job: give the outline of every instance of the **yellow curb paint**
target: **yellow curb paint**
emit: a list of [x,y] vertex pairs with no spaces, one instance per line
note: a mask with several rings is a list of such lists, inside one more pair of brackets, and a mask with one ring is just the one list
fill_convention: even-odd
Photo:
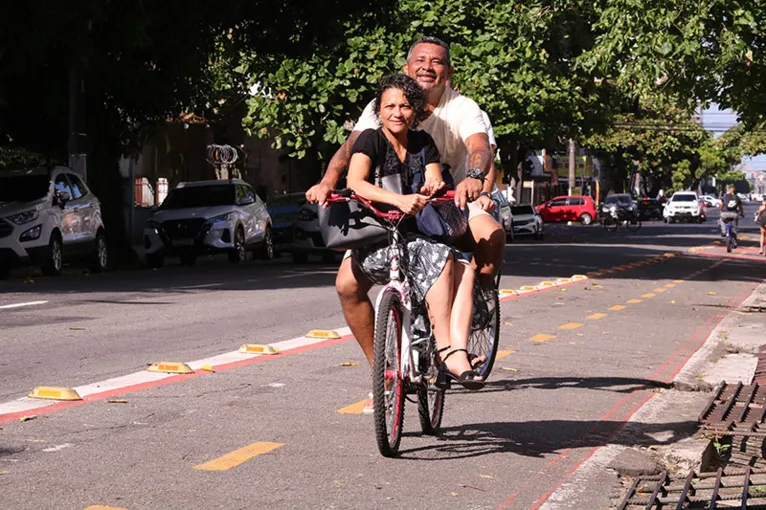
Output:
[[496,361],[500,360],[509,355],[516,352],[515,350],[499,350],[496,354]]
[[517,293],[515,290],[507,289],[500,289],[499,292],[500,295],[503,295],[508,294],[513,295]]
[[682,283],[685,281],[683,280],[674,280],[674,283],[679,284],[677,283]]
[[558,281],[556,282],[561,283],[568,283],[572,282],[572,279],[570,278],[560,278],[556,280]]
[[576,329],[583,326],[583,324],[579,323],[568,323],[559,327],[559,329],[564,330],[571,330]]
[[239,348],[239,352],[244,353],[256,354],[273,355],[279,353],[279,349],[271,346],[272,345],[250,344],[244,344]]
[[632,300],[628,300],[627,303],[632,304],[637,304],[642,302],[642,300],[638,299],[630,299]]
[[610,307],[609,310],[614,311],[619,311],[625,309],[626,307],[622,305],[617,305]]
[[285,445],[283,443],[265,442],[254,443],[218,458],[193,467],[195,469],[209,471],[222,471],[230,469],[239,465],[256,456],[266,453]]
[[528,291],[537,290],[537,287],[528,285],[527,285],[520,287],[520,290],[524,291]]
[[603,318],[607,316],[609,314],[601,313],[596,313],[587,317],[587,319],[594,320],[598,320]]
[[146,371],[183,374],[193,373],[193,370],[189,366],[184,363],[180,362],[161,362],[151,365]]
[[339,334],[335,331],[331,330],[312,330],[304,336],[311,338],[339,339],[341,338]]
[[673,283],[669,283],[665,285],[665,288],[673,288],[677,285]]
[[556,338],[555,335],[543,334],[538,334],[529,338],[530,341],[539,343],[546,342],[549,340]]
[[336,411],[341,414],[363,414],[363,410],[366,403],[367,399],[358,402],[342,408]]
[[40,387],[35,387],[28,397],[32,398],[67,401],[78,401],[82,399],[75,389],[70,388],[60,387],[38,386]]
[[576,274],[571,277],[572,280],[586,280],[588,276],[580,274]]
[[540,287],[550,287],[555,286],[555,283],[553,282],[548,281],[544,281],[539,284]]
[[658,293],[661,293],[666,291],[668,289],[662,288],[655,288],[654,291]]
[[641,296],[641,297],[646,298],[651,298],[656,296],[656,294],[652,293],[646,293]]

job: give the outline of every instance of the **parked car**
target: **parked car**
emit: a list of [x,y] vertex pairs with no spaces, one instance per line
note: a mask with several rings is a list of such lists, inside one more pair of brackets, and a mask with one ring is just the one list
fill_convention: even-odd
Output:
[[292,241],[291,249],[292,259],[294,263],[306,263],[309,255],[316,255],[321,257],[323,261],[329,263],[334,262],[338,252],[337,251],[326,248],[320,229],[319,225],[317,209],[318,205],[305,202],[299,209],[298,216],[293,226]]
[[226,181],[221,180],[181,183],[172,190],[159,208],[146,223],[144,230],[144,245],[147,264],[151,267],[161,267],[168,256],[180,257],[182,264],[193,265],[198,255],[220,253],[227,253],[230,262],[239,263],[246,260],[248,251],[252,251],[264,259],[271,259],[275,256],[271,220],[265,204],[249,184],[237,178]]
[[703,195],[698,198],[705,206],[719,208],[721,205],[721,200],[712,196],[708,195]]
[[546,202],[536,207],[537,211],[545,222],[570,221],[578,221],[585,225],[590,225],[597,216],[596,206],[592,198],[588,196],[560,196]]
[[706,219],[706,215],[704,207],[695,192],[687,191],[682,191],[674,193],[667,203],[663,212],[663,216],[667,223],[673,223],[677,221],[686,221],[703,223]]
[[502,225],[504,230],[506,233],[506,242],[512,242],[514,237],[513,228],[513,217],[512,208],[505,196],[497,187],[492,193],[492,198],[496,205],[496,208],[494,214],[495,219]]
[[108,257],[105,233],[99,201],[77,174],[67,167],[57,166],[0,173],[0,278],[7,278],[12,267],[19,264],[32,264],[40,266],[45,275],[58,276],[61,272],[63,263],[72,260],[86,261],[91,271],[100,272],[107,267]]
[[663,205],[659,200],[650,198],[643,198],[638,201],[639,215],[641,220],[663,220]]
[[542,239],[544,234],[544,223],[542,218],[530,204],[523,204],[521,205],[515,205],[511,207],[513,216],[512,227],[514,235],[532,235],[538,239]]
[[276,196],[267,202],[267,207],[272,223],[272,232],[275,249],[275,256],[279,256],[280,252],[290,252],[292,245],[293,225],[297,219],[301,207],[306,201],[305,194],[302,192]]

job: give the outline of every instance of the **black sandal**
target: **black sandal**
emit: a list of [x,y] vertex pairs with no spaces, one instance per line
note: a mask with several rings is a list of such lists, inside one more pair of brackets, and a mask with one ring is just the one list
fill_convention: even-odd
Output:
[[[474,369],[464,371],[457,377],[449,371],[446,365],[446,361],[450,356],[456,352],[464,352],[469,355],[467,349],[455,349],[447,354],[441,362],[439,368],[437,378],[435,382],[435,386],[441,389],[450,389],[453,380],[468,390],[478,390],[484,388],[485,381],[475,379],[479,376]],[[436,351],[438,353],[442,352],[450,348],[450,345]]]

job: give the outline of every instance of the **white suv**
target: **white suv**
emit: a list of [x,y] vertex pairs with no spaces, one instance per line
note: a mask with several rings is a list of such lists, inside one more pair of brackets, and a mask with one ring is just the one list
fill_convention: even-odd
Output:
[[696,192],[684,191],[674,193],[670,200],[666,205],[663,212],[663,216],[668,223],[673,223],[684,220],[702,223],[706,218],[703,206],[698,198]]
[[52,168],[39,168],[31,170],[0,172],[0,278],[7,278],[12,267],[20,263],[32,263],[41,267],[44,274],[51,276],[59,276],[64,261],[79,258],[88,260],[91,271],[102,272],[107,266],[107,246],[99,201],[90,191],[79,176],[69,168],[57,166]]

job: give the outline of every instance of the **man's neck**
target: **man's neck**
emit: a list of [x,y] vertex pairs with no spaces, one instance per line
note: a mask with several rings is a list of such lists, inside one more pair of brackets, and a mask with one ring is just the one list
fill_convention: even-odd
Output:
[[425,92],[425,99],[426,103],[431,111],[438,105],[441,99],[443,94],[445,93],[446,87],[439,87],[437,88],[433,88]]

